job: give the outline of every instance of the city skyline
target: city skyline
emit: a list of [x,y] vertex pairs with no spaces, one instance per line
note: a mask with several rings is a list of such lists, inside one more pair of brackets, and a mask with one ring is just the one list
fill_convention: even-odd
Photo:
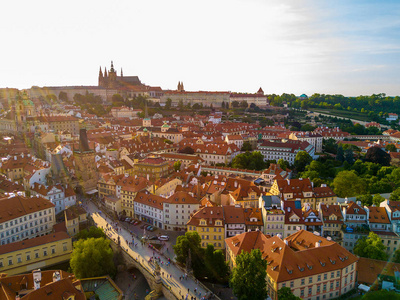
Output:
[[4,14],[0,23],[0,32],[4,39],[2,67],[0,71],[0,86],[20,89],[41,86],[96,85],[99,66],[109,68],[112,59],[119,76],[122,67],[125,75],[137,75],[143,83],[168,89],[176,89],[178,81],[183,81],[186,91],[206,90],[211,91],[256,92],[261,86],[266,94],[293,93],[297,95],[319,93],[353,96],[383,93],[391,96],[400,95],[400,81],[397,75],[400,70],[400,4],[395,1],[338,1],[332,2],[310,1],[238,1],[169,1],[127,2],[109,3],[102,1],[81,3],[76,1],[61,4],[48,1],[14,3],[6,2],[4,11],[18,11],[18,18],[13,14]]

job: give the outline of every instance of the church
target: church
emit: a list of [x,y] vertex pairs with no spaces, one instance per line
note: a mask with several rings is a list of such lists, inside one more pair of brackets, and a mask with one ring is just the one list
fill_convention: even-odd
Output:
[[101,68],[102,67],[100,67],[98,79],[98,86],[100,87],[114,89],[118,89],[122,87],[128,87],[132,85],[135,86],[144,86],[139,79],[138,76],[123,76],[123,71],[121,67],[121,69],[120,76],[117,76],[117,72],[114,68],[113,61],[111,61],[111,67],[109,71],[107,73],[107,69],[105,66],[104,71],[104,75]]

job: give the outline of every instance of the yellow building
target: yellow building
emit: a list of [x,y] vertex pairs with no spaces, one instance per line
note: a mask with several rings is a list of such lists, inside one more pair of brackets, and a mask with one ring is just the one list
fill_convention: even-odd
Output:
[[68,234],[72,237],[76,235],[81,230],[87,226],[87,215],[86,211],[82,207],[76,206],[72,206],[67,208],[64,212],[65,219],[65,223]]
[[121,205],[122,214],[130,217],[134,217],[135,213],[134,212],[134,200],[138,192],[148,189],[149,185],[149,181],[144,177],[130,176],[128,177],[123,177],[118,183],[118,189],[120,189],[120,193]]
[[237,189],[232,192],[229,193],[230,197],[230,204],[233,205],[240,205],[241,207],[248,208],[258,208],[259,206],[259,197],[260,197],[262,193],[260,189],[252,183],[250,184],[252,185],[243,186],[239,185]]
[[98,191],[100,199],[104,199],[107,196],[116,196],[116,185],[119,180],[125,176],[123,175],[102,175],[98,181],[97,188],[98,186]]
[[6,273],[9,275],[13,275],[27,272],[39,268],[44,268],[67,261],[69,260],[72,252],[72,241],[70,236],[65,232],[58,232],[39,237],[0,246],[0,273]]
[[154,184],[154,190],[155,188],[154,194],[159,196],[162,195],[165,197],[173,194],[177,186],[182,184],[182,180],[178,178],[172,178],[174,179],[166,178],[162,178]]
[[224,241],[225,235],[223,209],[222,207],[204,207],[193,215],[187,224],[187,232],[198,232],[201,238],[201,246],[205,248],[209,244],[213,244],[216,249],[224,249],[225,245]]
[[134,174],[138,176],[142,176],[154,181],[159,179],[170,174],[170,169],[172,172],[173,168],[170,168],[170,164],[168,162],[161,158],[155,157],[148,157],[134,164],[133,169],[134,167]]
[[235,266],[234,262],[237,255],[244,251],[249,252],[253,249],[260,249],[263,257],[268,262],[267,271],[267,288],[269,296],[274,300],[278,300],[277,291],[284,287],[289,287],[294,295],[304,300],[329,299],[337,298],[355,288],[356,284],[356,274],[358,258],[336,243],[307,231],[301,230],[282,240],[279,236],[261,239],[252,232],[247,232],[225,240],[226,246],[227,259],[231,267]]

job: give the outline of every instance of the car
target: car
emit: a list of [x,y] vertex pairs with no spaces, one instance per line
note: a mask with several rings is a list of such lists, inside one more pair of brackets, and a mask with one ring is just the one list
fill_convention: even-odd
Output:
[[151,226],[149,224],[146,228],[146,230],[150,230],[151,228]]
[[131,218],[127,217],[125,220],[125,222],[130,222],[131,220]]
[[146,224],[144,224],[139,228],[144,229],[146,226]]
[[156,228],[152,226],[151,225],[150,231],[152,231],[152,232],[156,230]]
[[147,239],[151,240],[157,240],[157,236],[152,236]]
[[132,219],[130,222],[130,224],[133,224],[137,221],[133,219]]
[[132,224],[135,226],[138,225],[138,221],[136,221]]
[[157,238],[161,241],[168,241],[169,240],[169,236],[165,235],[162,235]]

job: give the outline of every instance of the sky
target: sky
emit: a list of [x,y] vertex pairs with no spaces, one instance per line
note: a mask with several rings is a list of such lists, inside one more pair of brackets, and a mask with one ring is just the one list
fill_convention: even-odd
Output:
[[318,93],[351,96],[385,93],[391,96],[400,95],[400,1],[340,0],[331,1],[317,0],[203,0],[199,1],[179,0],[53,1],[22,1],[5,1],[1,4],[0,31],[1,44],[0,59],[0,87],[27,88],[36,86],[97,85],[99,66],[109,68],[112,59],[119,75],[122,66],[124,75],[137,75],[143,83],[165,89],[176,89],[178,81],[183,81],[186,91],[225,91],[255,93],[261,86],[266,94],[292,93],[296,95]]

